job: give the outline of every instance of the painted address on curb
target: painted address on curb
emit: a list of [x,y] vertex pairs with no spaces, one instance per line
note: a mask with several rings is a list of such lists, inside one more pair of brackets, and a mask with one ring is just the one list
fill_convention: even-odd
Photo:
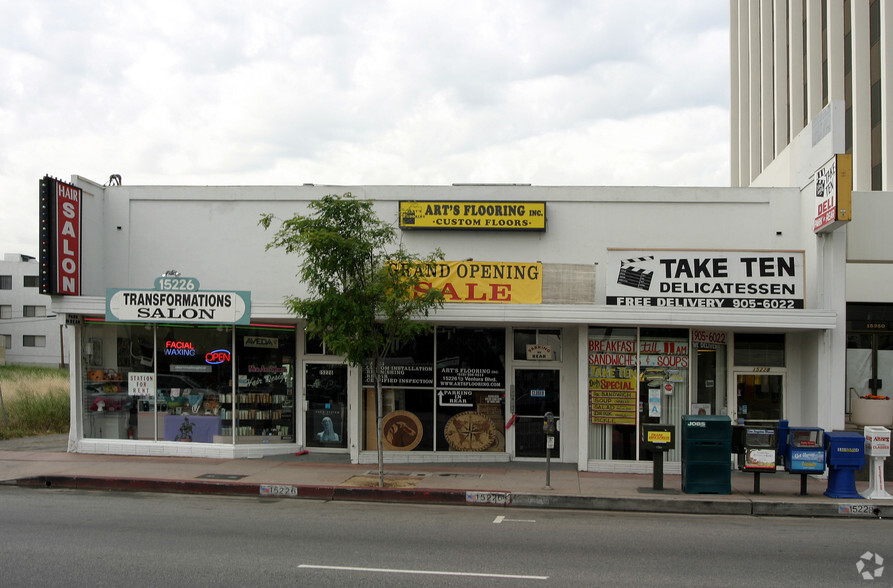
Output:
[[261,485],[259,490],[260,496],[281,496],[298,497],[298,489],[296,486],[284,485]]
[[871,504],[838,504],[838,514],[842,515],[859,516],[877,516],[876,507]]
[[486,492],[466,491],[466,502],[472,504],[508,505],[510,505],[512,501],[511,493],[505,492]]

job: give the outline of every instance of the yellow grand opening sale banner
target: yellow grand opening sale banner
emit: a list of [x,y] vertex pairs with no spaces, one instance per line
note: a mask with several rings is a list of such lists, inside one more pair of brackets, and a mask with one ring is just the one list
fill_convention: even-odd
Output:
[[430,263],[401,266],[395,263],[391,264],[392,271],[412,271],[419,279],[417,293],[423,293],[431,289],[440,289],[446,303],[493,303],[538,304],[542,303],[542,263],[522,263],[459,261],[440,261]]

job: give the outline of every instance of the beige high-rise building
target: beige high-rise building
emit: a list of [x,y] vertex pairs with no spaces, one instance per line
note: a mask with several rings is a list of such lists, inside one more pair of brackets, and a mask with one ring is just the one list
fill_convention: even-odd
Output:
[[853,154],[854,191],[891,190],[893,163],[893,129],[890,119],[893,96],[891,90],[893,62],[893,3],[880,0],[731,0],[731,186],[791,184],[782,178],[801,179],[798,167],[806,163],[800,156],[833,130],[833,152]]
[[[852,220],[833,234],[846,236],[846,277],[845,282],[847,353],[846,400],[847,412],[852,414],[854,397],[868,395],[893,396],[893,232],[889,227],[893,212],[893,31],[893,0],[730,0],[731,91],[731,186],[736,187],[795,187],[820,195],[817,171],[837,154],[852,154]],[[827,246],[829,235],[817,233],[815,237]]]

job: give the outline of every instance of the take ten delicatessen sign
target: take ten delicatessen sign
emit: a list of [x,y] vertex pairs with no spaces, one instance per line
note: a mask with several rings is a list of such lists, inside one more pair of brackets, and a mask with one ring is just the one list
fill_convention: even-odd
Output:
[[621,306],[778,309],[804,309],[804,253],[800,251],[755,251],[609,250],[607,265],[606,304]]

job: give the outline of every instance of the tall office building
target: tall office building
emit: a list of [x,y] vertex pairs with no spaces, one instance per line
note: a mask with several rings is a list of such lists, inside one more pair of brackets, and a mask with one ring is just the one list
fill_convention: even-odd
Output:
[[[875,394],[893,396],[893,238],[888,219],[893,218],[893,17],[893,0],[730,0],[731,95],[731,185],[735,187],[788,186],[818,192],[817,171],[836,154],[851,154],[853,190],[851,208],[852,221],[834,234],[844,233],[846,242],[847,360],[846,404],[850,413],[855,395]],[[817,234],[817,239],[828,239],[827,235]]]
[[893,127],[889,118],[893,107],[893,47],[893,3],[877,0],[731,0],[731,46],[732,186],[771,185],[791,185],[792,180],[803,179],[802,154],[833,129],[836,134],[833,145],[835,152],[853,154],[854,191],[890,190],[893,183]]

